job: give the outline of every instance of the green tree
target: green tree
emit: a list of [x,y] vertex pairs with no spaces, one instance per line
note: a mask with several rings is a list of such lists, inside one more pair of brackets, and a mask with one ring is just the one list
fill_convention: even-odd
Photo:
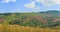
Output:
[[29,21],[30,22],[25,23],[25,25],[33,27],[46,27],[46,25],[40,21],[36,19],[33,19]]

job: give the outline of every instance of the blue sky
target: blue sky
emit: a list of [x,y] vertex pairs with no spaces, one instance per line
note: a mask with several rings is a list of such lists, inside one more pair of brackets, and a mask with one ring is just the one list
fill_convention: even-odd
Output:
[[37,12],[41,11],[54,10],[60,10],[60,0],[0,0],[0,13],[6,13],[19,12]]

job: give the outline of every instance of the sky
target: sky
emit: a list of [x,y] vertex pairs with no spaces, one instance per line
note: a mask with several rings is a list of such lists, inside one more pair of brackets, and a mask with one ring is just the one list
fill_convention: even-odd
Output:
[[60,0],[0,0],[0,13],[13,13],[20,12],[18,13],[24,12],[22,13],[27,12],[37,12],[50,10],[60,10]]

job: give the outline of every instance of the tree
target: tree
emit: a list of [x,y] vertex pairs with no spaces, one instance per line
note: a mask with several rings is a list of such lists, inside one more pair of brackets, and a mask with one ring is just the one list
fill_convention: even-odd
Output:
[[36,19],[33,19],[28,22],[24,24],[27,26],[36,27],[46,27],[46,25],[40,21]]

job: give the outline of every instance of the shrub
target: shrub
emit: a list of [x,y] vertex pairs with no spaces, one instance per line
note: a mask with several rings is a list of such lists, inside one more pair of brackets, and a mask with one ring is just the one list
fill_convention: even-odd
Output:
[[11,25],[15,24],[19,25],[20,23],[20,21],[16,20],[12,21],[10,21],[9,24],[13,24]]

